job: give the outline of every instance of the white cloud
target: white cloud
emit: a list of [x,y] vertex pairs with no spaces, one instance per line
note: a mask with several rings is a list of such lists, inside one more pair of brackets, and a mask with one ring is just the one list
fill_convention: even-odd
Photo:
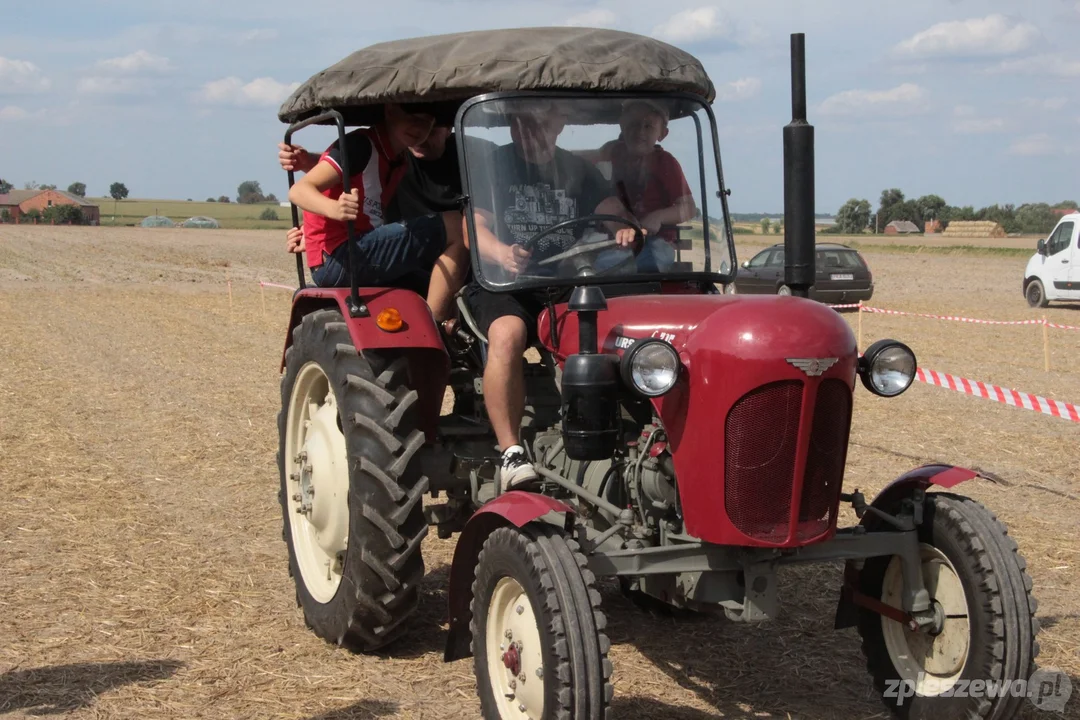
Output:
[[758,95],[762,87],[762,83],[760,79],[755,77],[748,77],[739,79],[735,81],[716,87],[717,101],[738,101],[747,99]]
[[0,93],[12,94],[44,92],[50,89],[51,82],[33,62],[17,60],[0,57]]
[[566,20],[565,25],[571,26],[590,27],[613,27],[617,22],[617,15],[608,9],[597,8],[574,15]]
[[101,96],[116,95],[134,95],[146,92],[149,88],[143,81],[133,78],[122,78],[106,76],[92,76],[81,78],[76,85],[76,92],[81,95],[97,95]]
[[991,72],[1002,73],[1028,74],[1066,78],[1080,77],[1080,59],[1070,58],[1060,55],[1038,55],[1026,58],[1003,61],[990,70]]
[[957,117],[967,117],[975,114],[976,110],[973,106],[960,104],[954,107],[953,114]]
[[201,101],[209,104],[247,106],[271,106],[281,103],[298,87],[299,83],[286,84],[269,77],[259,78],[245,84],[239,77],[232,76],[204,84],[198,96]]
[[894,88],[882,91],[852,90],[844,91],[829,97],[820,104],[819,110],[822,114],[838,116],[851,115],[886,114],[908,115],[926,111],[927,92],[917,84],[905,83]]
[[101,72],[123,74],[137,74],[143,72],[165,72],[171,70],[171,65],[168,58],[157,56],[141,49],[128,55],[104,60],[98,63],[98,68]]
[[16,106],[5,106],[0,108],[0,121],[15,121],[24,119],[29,116],[29,113],[23,108]]
[[955,121],[953,125],[953,131],[958,134],[968,135],[971,134],[989,134],[1003,131],[1005,128],[1005,122],[1003,118],[966,118]]
[[668,21],[654,28],[653,33],[656,37],[675,43],[692,43],[720,39],[730,39],[733,33],[733,28],[731,24],[716,7],[707,6],[675,13]]
[[267,42],[277,40],[279,36],[279,31],[272,29],[258,28],[240,34],[240,43]]
[[1057,154],[1059,151],[1048,134],[1042,133],[1032,135],[1019,139],[1013,143],[1009,150],[1010,154],[1021,156],[1044,156]]
[[996,57],[1020,54],[1032,48],[1040,38],[1040,32],[1034,25],[998,14],[994,14],[983,18],[938,23],[900,43],[893,49],[896,54],[915,57]]

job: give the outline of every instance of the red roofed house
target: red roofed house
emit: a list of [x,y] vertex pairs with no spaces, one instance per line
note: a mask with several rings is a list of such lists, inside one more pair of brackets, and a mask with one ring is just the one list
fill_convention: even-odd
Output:
[[83,198],[73,194],[55,190],[42,190],[15,190],[9,193],[0,195],[0,215],[5,209],[10,213],[13,222],[18,222],[21,215],[35,209],[43,213],[49,207],[56,205],[75,205],[81,207],[85,224],[98,225],[100,218],[99,207]]
[[918,226],[912,222],[905,220],[897,220],[887,224],[884,230],[884,234],[890,235],[901,234],[912,234],[920,232]]

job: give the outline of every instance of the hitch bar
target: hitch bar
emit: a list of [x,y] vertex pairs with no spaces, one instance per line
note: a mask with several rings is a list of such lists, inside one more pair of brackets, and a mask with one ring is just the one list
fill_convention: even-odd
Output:
[[911,614],[899,608],[894,607],[863,593],[856,589],[858,587],[859,571],[855,569],[849,564],[845,569],[842,592],[847,600],[857,605],[902,624],[913,630],[919,629],[919,624]]

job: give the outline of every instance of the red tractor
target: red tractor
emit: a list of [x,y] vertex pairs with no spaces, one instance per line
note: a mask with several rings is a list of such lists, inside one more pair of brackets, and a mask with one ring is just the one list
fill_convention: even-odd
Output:
[[[765,621],[777,613],[777,569],[784,564],[846,560],[835,626],[857,628],[872,676],[888,707],[904,717],[1014,718],[1021,697],[966,698],[950,692],[962,680],[1026,681],[1035,669],[1036,601],[1016,544],[990,510],[955,491],[977,473],[948,465],[922,466],[896,479],[873,500],[842,487],[856,386],[882,397],[900,396],[916,377],[916,358],[903,343],[881,340],[861,352],[847,323],[833,309],[805,298],[815,276],[813,129],[806,121],[803,37],[792,36],[793,122],[784,129],[787,297],[724,295],[737,265],[713,112],[714,86],[697,59],[663,42],[612,30],[534,28],[449,35],[385,43],[361,50],[303,84],[278,113],[292,133],[314,123],[348,126],[371,124],[382,102],[429,103],[433,113],[453,113],[474,282],[492,292],[547,292],[525,376],[526,400],[520,440],[542,481],[534,492],[500,490],[499,452],[487,416],[482,378],[488,344],[464,295],[457,298],[463,329],[446,338],[416,288],[303,288],[295,294],[282,367],[279,460],[284,533],[298,600],[308,624],[318,636],[360,652],[384,648],[407,631],[425,569],[420,545],[432,525],[443,539],[459,533],[449,584],[448,662],[472,654],[484,718],[603,718],[612,696],[609,644],[596,578],[617,577],[626,592],[692,610],[718,609],[735,621]],[[490,194],[517,181],[494,154],[517,141],[506,118],[534,103],[556,104],[567,121],[557,141],[562,150],[588,160],[616,186],[625,181],[595,151],[619,137],[621,112],[635,99],[663,108],[666,150],[688,177],[699,219],[645,235],[633,219],[578,211],[570,193],[532,186],[500,213],[531,256],[528,267],[510,273],[478,248],[474,211]],[[611,239],[613,222],[634,228],[637,242],[626,248]],[[852,505],[860,523],[837,528],[841,502]],[[453,391],[453,411],[441,411],[447,387]]]

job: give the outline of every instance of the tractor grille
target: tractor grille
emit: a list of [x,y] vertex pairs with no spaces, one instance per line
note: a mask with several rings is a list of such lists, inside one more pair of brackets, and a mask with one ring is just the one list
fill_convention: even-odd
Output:
[[805,541],[823,534],[829,529],[842,484],[850,422],[852,398],[850,389],[842,380],[828,379],[821,383],[818,392],[803,484],[803,493],[799,510],[799,523],[796,535],[798,540]]
[[731,523],[745,535],[767,542],[784,542],[788,537],[795,462],[803,388],[801,381],[781,381],[757,388],[741,398],[732,408],[727,417],[725,432],[725,508]]

